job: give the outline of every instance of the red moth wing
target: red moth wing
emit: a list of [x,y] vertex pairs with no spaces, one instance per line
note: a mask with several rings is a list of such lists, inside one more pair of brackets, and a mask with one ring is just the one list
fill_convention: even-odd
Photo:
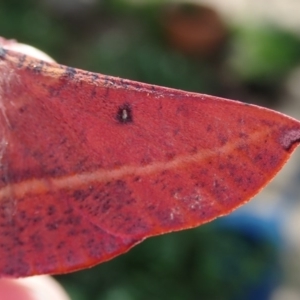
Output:
[[47,273],[64,273],[94,265],[112,258],[126,251],[146,237],[197,226],[230,212],[250,199],[277,173],[295,148],[300,138],[300,122],[276,112],[255,106],[214,97],[155,86],[88,72],[38,60],[19,53],[1,49],[0,56],[1,142],[0,195],[0,275],[16,277]]

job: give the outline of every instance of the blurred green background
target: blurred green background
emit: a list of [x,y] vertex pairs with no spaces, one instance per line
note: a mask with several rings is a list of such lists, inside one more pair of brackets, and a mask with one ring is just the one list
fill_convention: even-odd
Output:
[[[123,77],[144,82],[236,99],[276,108],[285,92],[283,83],[289,75],[300,63],[299,38],[295,33],[271,23],[227,22],[215,8],[199,3],[174,3],[170,1],[146,1],[104,0],[100,1],[86,0],[66,1],[60,0],[1,0],[0,5],[0,36],[16,39],[20,42],[34,46],[46,52],[60,63],[101,73]],[[196,229],[149,239],[126,254],[91,269],[56,277],[74,300],[95,299],[100,300],[195,299],[269,299],[282,278],[280,263],[280,235],[275,226],[259,219],[245,223],[245,218],[237,215],[228,222],[222,219]]]

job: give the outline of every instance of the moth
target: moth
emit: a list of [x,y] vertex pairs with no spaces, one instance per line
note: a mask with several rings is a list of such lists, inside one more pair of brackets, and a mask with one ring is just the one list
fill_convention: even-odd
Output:
[[54,274],[70,272],[104,262],[128,250],[148,237],[197,226],[229,213],[246,202],[263,188],[279,171],[299,143],[300,135],[300,122],[277,112],[257,106],[215,97],[162,87],[75,69],[9,49],[9,45],[14,43],[1,38],[0,57],[0,277],[21,277],[39,274]]

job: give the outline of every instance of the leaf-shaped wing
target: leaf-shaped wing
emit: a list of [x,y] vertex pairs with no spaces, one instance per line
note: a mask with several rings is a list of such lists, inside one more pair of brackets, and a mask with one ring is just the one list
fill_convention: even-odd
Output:
[[53,63],[48,63],[15,52],[0,49],[0,159],[0,275],[17,277],[46,273],[63,273],[90,266],[109,259],[124,252],[147,237],[196,226],[228,213],[246,202],[271,180],[287,160],[299,141],[300,135],[300,122],[276,112],[255,106],[210,96],[160,87],[78,70]]

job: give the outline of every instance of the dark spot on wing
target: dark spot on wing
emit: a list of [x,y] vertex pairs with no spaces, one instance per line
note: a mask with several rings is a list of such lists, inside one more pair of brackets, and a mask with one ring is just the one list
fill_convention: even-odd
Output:
[[132,113],[132,109],[130,105],[128,103],[124,103],[126,104],[121,105],[118,109],[116,117],[117,121],[123,124],[132,123],[133,121]]
[[20,106],[19,111],[22,115],[27,109],[26,105],[25,105],[21,107]]
[[45,64],[45,61],[41,60],[40,60],[38,64],[33,67],[33,71],[37,74],[41,73],[42,70]]
[[20,68],[22,68],[24,64],[24,63],[26,60],[26,55],[23,55],[19,58],[17,67]]
[[1,59],[5,59],[6,53],[7,55],[7,50],[1,47],[0,48],[0,57]]
[[71,67],[66,67],[65,71],[65,75],[71,79],[73,79],[75,76],[77,72],[76,69],[75,69]]
[[120,82],[123,88],[127,89],[128,88],[128,84],[123,80],[125,79],[120,79]]
[[48,216],[52,216],[56,213],[56,209],[54,205],[49,205],[51,206],[48,206],[47,212]]
[[107,75],[105,75],[104,80],[104,84],[105,86],[109,84],[109,76]]
[[53,87],[49,86],[48,89],[48,93],[49,91],[50,98],[54,98],[59,96],[59,94],[61,91],[61,89],[56,88],[58,87]]
[[93,82],[97,81],[98,79],[99,81],[99,75],[95,73],[91,73],[92,81]]
[[293,129],[288,129],[283,131],[281,140],[280,141],[281,144],[283,148],[287,151],[293,150],[295,146],[299,144],[300,140],[300,130],[297,128],[291,128]]

